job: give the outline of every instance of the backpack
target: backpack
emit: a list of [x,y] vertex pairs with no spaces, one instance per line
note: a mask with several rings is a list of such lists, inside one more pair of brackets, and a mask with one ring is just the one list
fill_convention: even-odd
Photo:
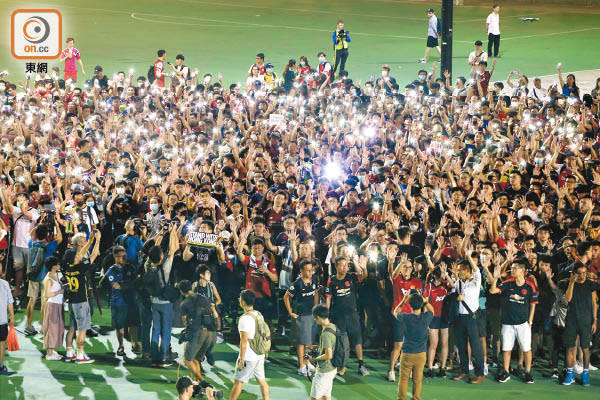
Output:
[[30,281],[41,282],[45,277],[48,271],[45,265],[45,254],[47,245],[44,243],[34,242],[29,250],[29,258],[28,256],[29,268],[28,277]]
[[350,357],[350,345],[348,337],[347,332],[337,329],[334,332],[332,328],[327,328],[324,330],[334,334],[336,338],[336,342],[333,351],[333,356],[331,360],[332,365],[337,368],[341,369],[345,367]]
[[256,311],[257,315],[249,312],[243,315],[249,315],[255,322],[255,334],[253,339],[249,339],[249,344],[251,349],[258,355],[266,355],[270,351],[271,345],[271,333],[269,327],[265,321],[261,313]]
[[150,83],[151,84],[156,80],[155,71],[155,64],[151,65],[147,73],[147,76],[148,80]]
[[[178,300],[180,295],[179,290],[172,285],[170,281],[164,284],[161,282],[165,282],[164,272],[161,266],[155,267],[151,267],[144,273],[143,280],[143,284],[148,291],[150,296],[169,301],[169,302],[174,303]],[[170,278],[173,277],[171,273]]]
[[102,270],[106,272],[111,266],[115,264],[113,253],[114,247],[118,245],[123,246],[127,252],[128,245],[126,240],[127,236],[126,234],[121,234],[123,235],[118,236],[113,245],[108,249],[107,249],[102,258],[101,265]]

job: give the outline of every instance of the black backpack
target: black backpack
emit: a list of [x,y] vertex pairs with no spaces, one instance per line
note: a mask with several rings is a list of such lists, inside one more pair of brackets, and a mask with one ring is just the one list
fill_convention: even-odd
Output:
[[[174,303],[178,300],[180,295],[179,291],[171,282],[173,275],[173,271],[171,271],[169,282],[166,282],[162,265],[155,267],[149,267],[143,276],[143,282],[145,287],[151,296]],[[165,282],[164,286],[162,282]]]
[[341,369],[345,367],[350,357],[350,345],[347,333],[338,329],[334,332],[332,328],[327,328],[324,330],[335,334],[336,340],[335,346],[333,350],[333,356],[331,360],[332,365],[337,368]]
[[151,65],[147,73],[147,77],[150,84],[151,84],[156,80],[155,71],[155,64]]

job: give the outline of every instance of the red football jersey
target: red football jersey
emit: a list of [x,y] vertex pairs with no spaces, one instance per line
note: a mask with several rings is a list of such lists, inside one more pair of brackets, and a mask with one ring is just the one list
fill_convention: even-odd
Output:
[[[393,286],[393,290],[394,300],[393,309],[394,311],[403,299],[405,295],[409,294],[411,289],[415,289],[419,290],[422,289],[422,285],[421,281],[417,278],[413,278],[408,280],[404,280],[401,274],[392,280]],[[402,313],[410,313],[413,311],[407,301],[403,306],[400,311]]]

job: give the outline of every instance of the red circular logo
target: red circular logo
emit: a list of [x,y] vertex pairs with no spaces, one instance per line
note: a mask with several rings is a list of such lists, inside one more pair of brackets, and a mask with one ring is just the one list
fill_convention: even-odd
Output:
[[527,293],[527,290],[526,289],[522,289],[521,293],[524,295],[528,294]]
[[350,286],[350,282],[348,281],[346,281],[345,284],[345,286],[349,287]]

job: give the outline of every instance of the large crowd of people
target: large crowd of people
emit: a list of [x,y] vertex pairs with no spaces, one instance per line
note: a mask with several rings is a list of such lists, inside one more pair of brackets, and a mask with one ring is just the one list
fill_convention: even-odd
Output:
[[[0,327],[7,325],[6,302],[26,311],[26,334],[43,334],[47,360],[93,363],[84,348],[98,298],[109,291],[113,325],[119,344],[116,356],[125,356],[125,339],[131,341],[131,351],[157,367],[168,367],[175,356],[170,348],[172,325],[186,325],[184,362],[196,380],[203,380],[202,362],[214,363],[213,347],[224,340],[224,331],[243,333],[234,391],[255,376],[268,397],[263,356],[255,351],[260,321],[253,312],[259,311],[273,334],[273,346],[289,348],[298,355],[298,373],[330,376],[334,368],[324,357],[310,363],[317,336],[313,307],[326,304],[316,311],[324,331],[330,322],[348,335],[357,374],[370,374],[365,348],[389,359],[388,380],[395,381],[398,360],[407,354],[400,382],[404,391],[411,371],[419,396],[421,377],[444,377],[454,364],[458,378],[480,383],[491,367],[498,367],[497,380],[505,383],[512,375],[533,384],[537,366],[548,365],[553,377],[568,385],[580,374],[582,385],[589,385],[590,361],[599,362],[600,337],[597,333],[597,275],[600,270],[600,185],[599,130],[600,78],[591,93],[580,93],[573,73],[548,88],[516,71],[505,81],[493,81],[479,40],[463,75],[453,78],[447,71],[419,70],[414,81],[399,83],[385,64],[379,77],[366,81],[353,80],[343,66],[337,75],[323,52],[312,65],[308,56],[290,60],[279,78],[263,52],[258,54],[245,83],[224,85],[224,78],[187,67],[181,53],[169,64],[170,53],[162,49],[149,73],[135,78],[133,70],[106,76],[100,65],[86,81],[70,68],[65,81],[56,70],[20,81],[5,75],[0,82],[2,113],[0,120],[1,276],[11,284],[12,296],[0,297]],[[426,321],[427,342],[416,342],[404,320]],[[33,318],[38,297],[42,299],[40,324]],[[80,51],[68,50],[64,57],[74,65]],[[70,325],[65,326],[62,303],[68,303]],[[407,301],[410,293],[425,299]]]

